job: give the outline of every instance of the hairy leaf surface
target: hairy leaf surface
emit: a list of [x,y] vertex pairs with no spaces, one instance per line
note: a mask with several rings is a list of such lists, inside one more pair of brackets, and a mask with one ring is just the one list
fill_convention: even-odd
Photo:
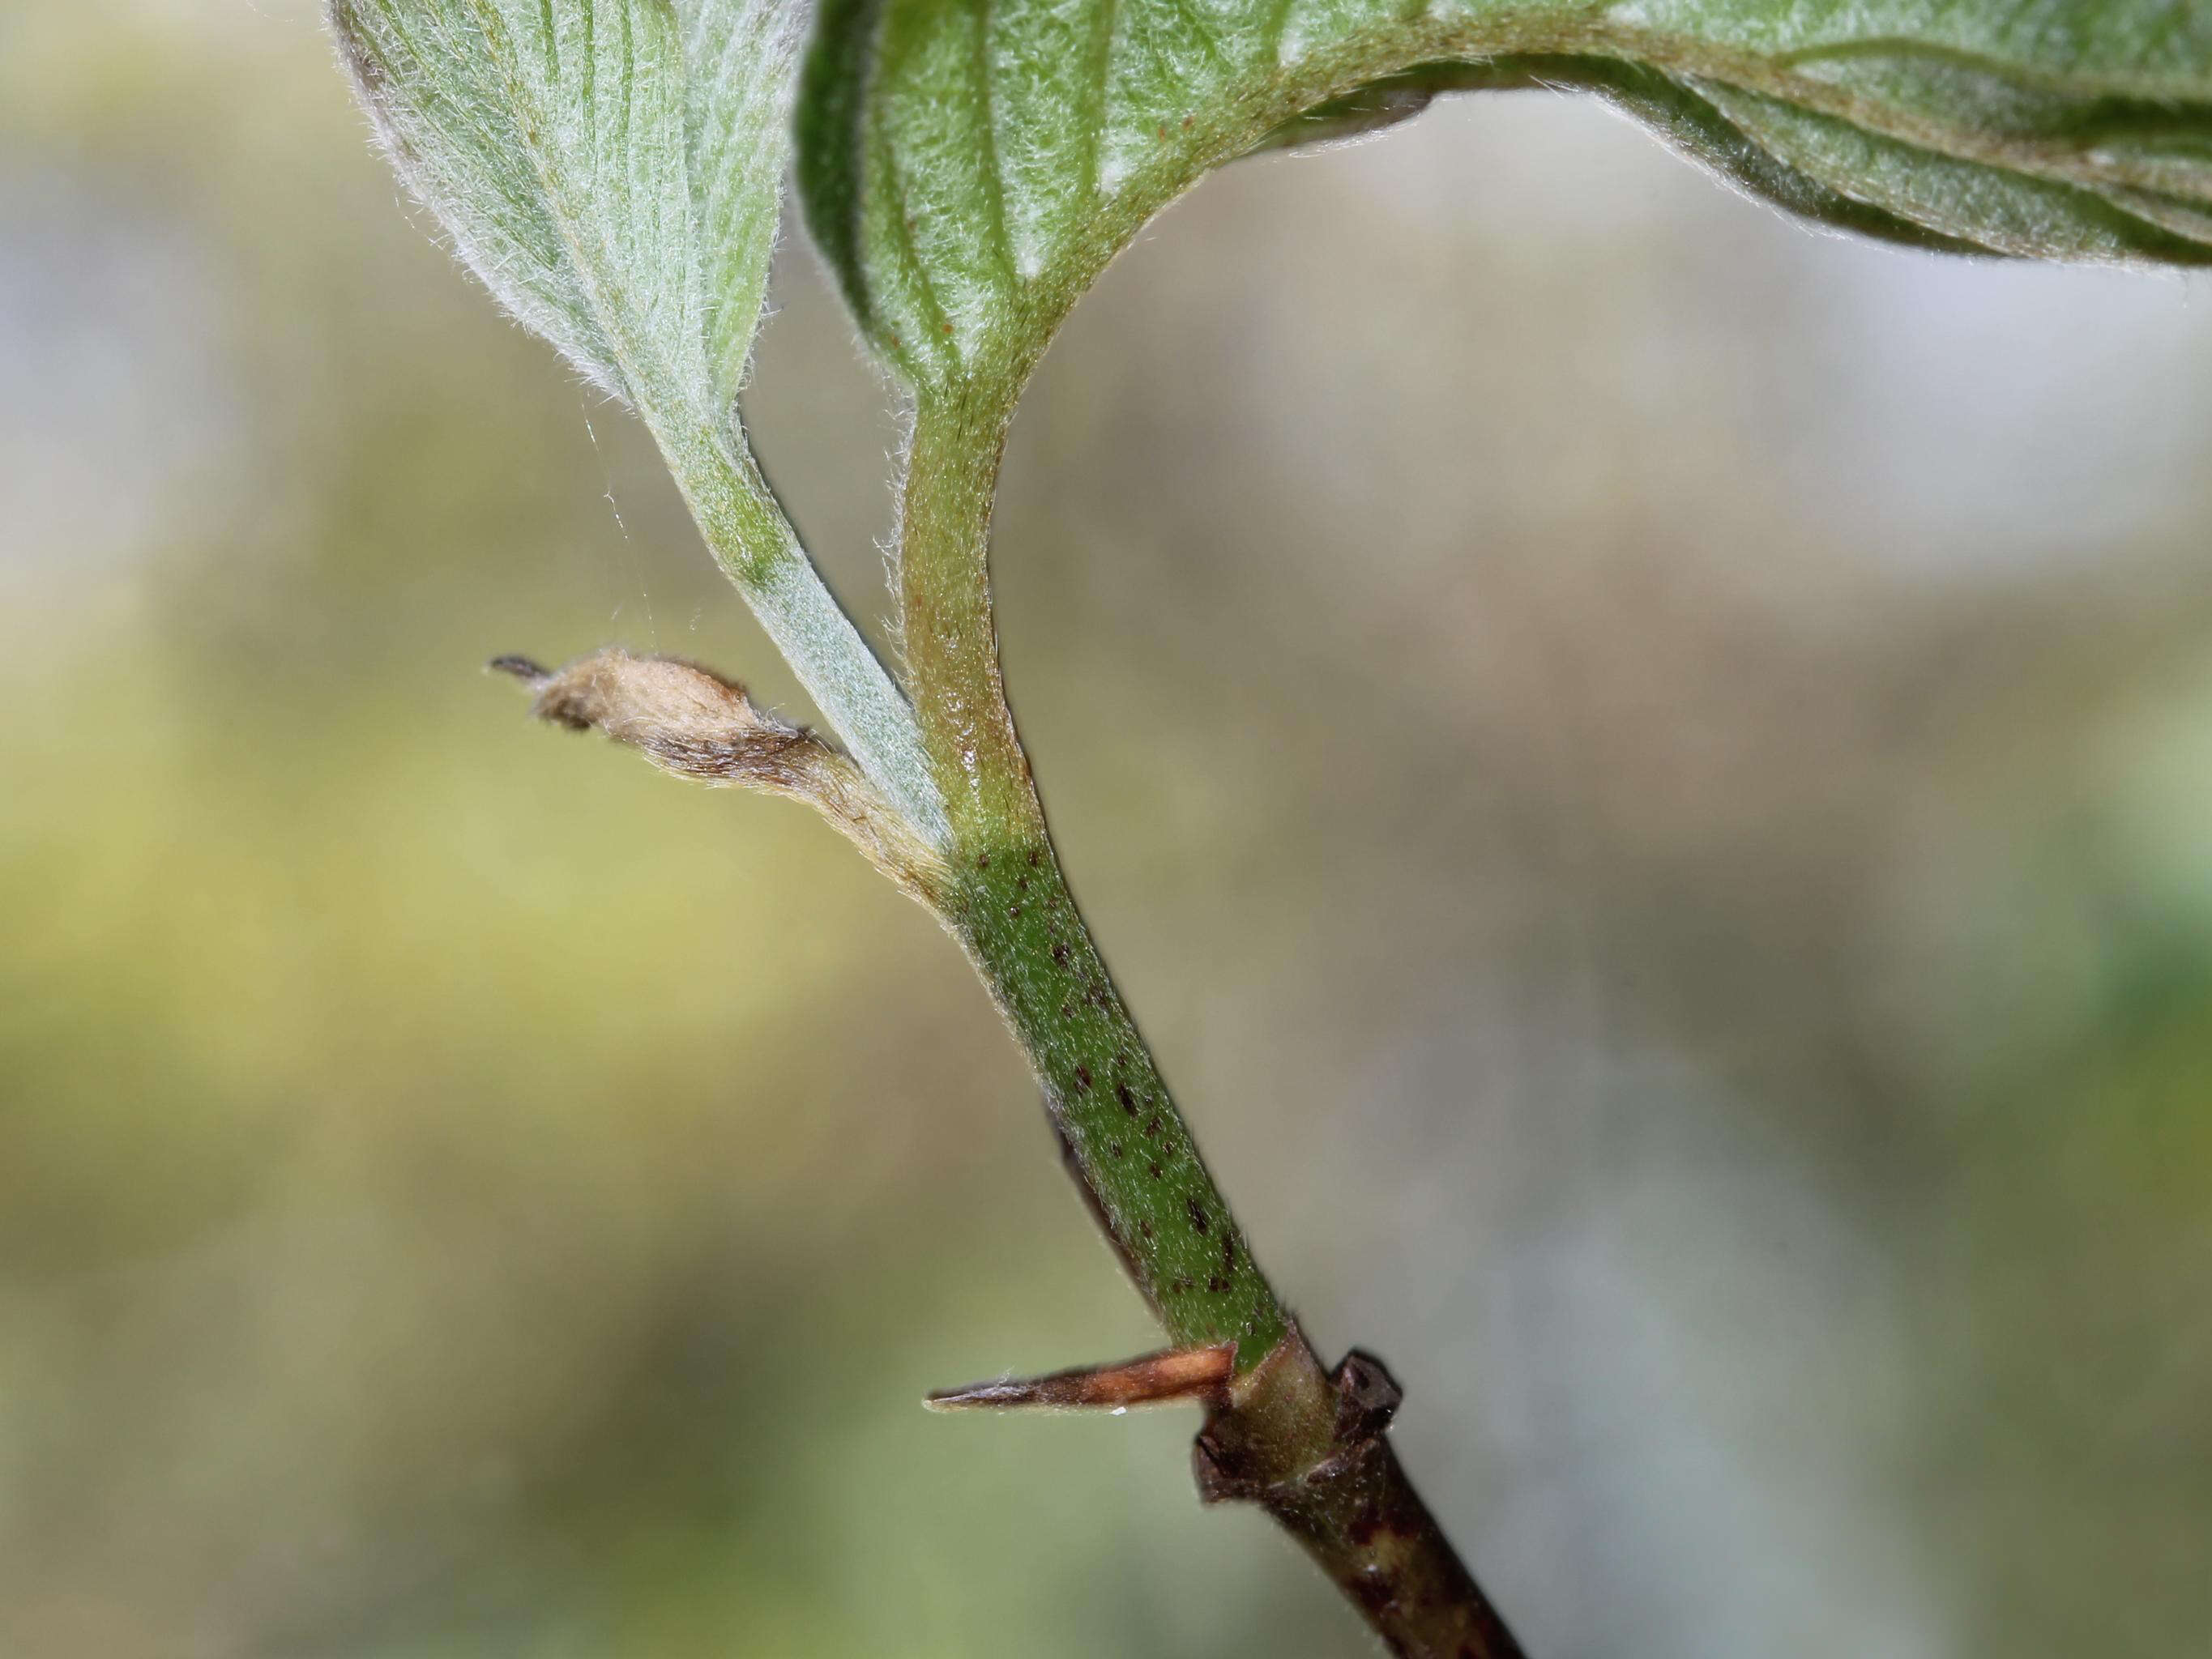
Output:
[[690,169],[707,318],[708,363],[717,396],[726,401],[741,387],[759,324],[780,216],[784,171],[789,160],[791,109],[805,8],[794,0],[677,0],[684,33]]
[[1932,248],[2067,259],[2212,263],[2212,7],[2186,0],[1624,0],[1610,6],[1403,0],[827,0],[801,91],[799,177],[809,222],[866,332],[922,389],[1022,374],[1082,289],[1146,219],[1214,164],[1261,147],[1328,137],[1405,116],[1440,90],[1547,84],[1585,88],[1609,99],[1734,182],[1814,221]]
[[908,703],[815,572],[755,465],[732,410],[759,319],[776,229],[802,0],[330,0],[332,25],[360,93],[403,179],[447,227],[458,252],[512,313],[556,345],[590,380],[634,404],[653,432],[710,547],[867,774],[927,839],[943,835],[944,813]]
[[331,0],[332,23],[362,97],[404,179],[446,227],[459,253],[509,310],[607,391],[667,415],[723,408],[739,387],[761,311],[778,213],[799,9],[793,0]]

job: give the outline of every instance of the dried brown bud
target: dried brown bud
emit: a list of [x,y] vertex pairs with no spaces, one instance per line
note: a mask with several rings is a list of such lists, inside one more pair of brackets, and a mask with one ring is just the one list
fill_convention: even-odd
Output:
[[501,656],[489,665],[532,687],[536,716],[576,731],[597,729],[677,775],[719,785],[740,784],[800,800],[816,808],[902,888],[927,902],[942,872],[939,857],[848,757],[810,733],[757,709],[741,685],[688,662],[665,657],[640,657],[611,647],[550,672],[526,657]]

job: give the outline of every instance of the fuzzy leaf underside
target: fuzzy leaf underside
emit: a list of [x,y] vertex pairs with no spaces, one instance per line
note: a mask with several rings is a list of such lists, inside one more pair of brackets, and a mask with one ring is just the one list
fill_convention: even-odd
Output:
[[791,108],[805,9],[793,0],[679,0],[676,8],[684,27],[690,181],[706,304],[708,362],[716,397],[726,404],[742,386],[762,313],[781,213],[783,176],[789,159]]
[[740,386],[760,316],[778,217],[799,8],[791,0],[331,0],[332,27],[363,101],[406,185],[438,216],[459,254],[503,306],[604,390],[665,415],[710,416],[725,410]]
[[1607,6],[1384,0],[826,0],[799,93],[799,185],[811,230],[871,342],[920,390],[1021,376],[1079,294],[1152,214],[1218,163],[1254,149],[1399,118],[1441,90],[1550,84],[1598,93],[1735,184],[1819,223],[1948,251],[2119,263],[2212,264],[2212,6],[2179,0],[1632,0]]
[[925,842],[942,839],[945,817],[909,704],[812,568],[753,460],[734,407],[760,318],[778,219],[804,0],[330,0],[330,18],[347,66],[403,180],[442,222],[458,253],[512,314],[557,347],[589,380],[633,405],[655,437],[709,547],[869,779]]

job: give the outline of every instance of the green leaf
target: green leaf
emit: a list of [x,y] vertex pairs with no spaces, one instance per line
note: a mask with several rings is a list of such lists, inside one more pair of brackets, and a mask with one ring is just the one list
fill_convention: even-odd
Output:
[[550,341],[592,382],[665,421],[725,410],[740,386],[760,315],[776,226],[799,9],[786,0],[331,0],[331,22],[365,104],[404,180],[446,227],[459,255],[517,319]]
[[944,812],[908,704],[815,572],[755,465],[732,410],[759,320],[777,222],[802,0],[330,0],[332,26],[362,97],[404,180],[446,227],[460,257],[519,320],[551,342],[593,383],[634,404],[653,432],[711,549],[865,771],[927,839],[944,836]]
[[793,0],[678,0],[686,64],[688,151],[707,313],[708,357],[717,396],[726,401],[742,386],[759,322],[780,217],[783,175],[789,157],[791,108],[805,8]]
[[1019,380],[1079,294],[1147,219],[1213,166],[1254,149],[1329,137],[1405,117],[1441,90],[1541,85],[1581,88],[1607,98],[1732,181],[1814,221],[1930,248],[2106,262],[2212,263],[2212,6],[2179,0],[1626,0],[1607,6],[1405,0],[827,0],[801,86],[799,185],[811,226],[871,341],[921,390]]

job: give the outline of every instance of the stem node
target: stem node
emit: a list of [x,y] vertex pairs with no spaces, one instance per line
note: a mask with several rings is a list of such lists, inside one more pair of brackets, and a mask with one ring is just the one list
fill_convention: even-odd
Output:
[[1523,1659],[1521,1648],[1462,1562],[1401,1468],[1386,1435],[1403,1393],[1380,1359],[1355,1349],[1329,1374],[1295,1326],[1258,1365],[1233,1385],[1194,1443],[1193,1468],[1202,1501],[1255,1503],[1293,1536],[1364,1613],[1393,1652],[1413,1659]]

